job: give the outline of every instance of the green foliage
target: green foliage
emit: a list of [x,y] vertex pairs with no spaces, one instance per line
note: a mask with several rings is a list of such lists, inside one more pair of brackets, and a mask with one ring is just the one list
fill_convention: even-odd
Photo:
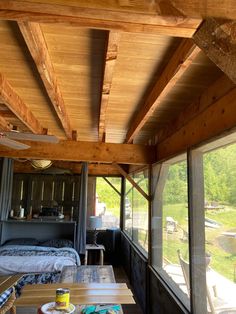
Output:
[[[105,203],[108,210],[112,212],[115,216],[119,217],[120,207],[120,197],[118,193],[101,177],[97,177],[96,182],[96,193],[99,199],[99,202]],[[121,179],[119,178],[108,178],[108,179],[116,189],[120,192],[121,188]]]
[[216,201],[221,203],[235,205],[236,203],[236,143],[213,151],[205,154],[204,157],[204,180],[205,196],[205,200],[210,201]]
[[163,203],[166,204],[186,203],[187,201],[187,165],[186,161],[185,161],[171,165],[170,166],[168,172],[168,177],[165,186],[163,194]]

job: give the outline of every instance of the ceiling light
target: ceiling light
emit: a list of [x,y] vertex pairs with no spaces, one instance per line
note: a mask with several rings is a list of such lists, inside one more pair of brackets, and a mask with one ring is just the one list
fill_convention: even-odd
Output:
[[34,168],[39,169],[45,169],[49,168],[52,164],[52,161],[50,160],[31,160],[31,164]]

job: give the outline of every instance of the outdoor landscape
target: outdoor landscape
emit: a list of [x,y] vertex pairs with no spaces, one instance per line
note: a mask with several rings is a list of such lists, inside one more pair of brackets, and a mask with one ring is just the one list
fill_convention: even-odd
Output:
[[[215,222],[212,224],[206,223],[205,232],[206,244],[206,251],[210,256],[210,267],[230,280],[236,282],[236,143],[204,154],[204,179],[205,201],[205,212],[206,222],[211,219]],[[164,258],[174,264],[179,264],[177,250],[179,248],[185,260],[188,260],[188,219],[187,196],[187,170],[186,160],[170,166],[168,176],[164,190],[163,199],[163,224],[164,228],[163,233]],[[130,235],[135,229],[135,239],[139,244],[147,249],[147,242],[145,237],[147,226],[147,214],[148,216],[147,202],[140,193],[135,191],[132,187],[130,183],[127,183],[126,194],[128,204],[127,208],[134,209],[126,215],[125,228]],[[102,178],[97,178],[97,193],[101,202],[106,203],[106,214],[115,217],[117,223],[119,219],[120,211],[120,199],[118,193]],[[166,220],[168,216],[177,222],[177,230],[172,233],[166,233]],[[147,192],[147,181],[144,176],[140,175],[134,178],[137,183]],[[120,191],[120,178],[109,178],[109,181]]]
[[[234,144],[204,154],[204,181],[205,203],[205,226],[206,251],[210,258],[210,266],[219,273],[232,281],[236,282],[236,175],[236,145]],[[163,225],[166,221],[166,217],[172,217],[177,223],[177,231],[164,237],[164,257],[173,263],[178,263],[177,246],[184,258],[188,261],[188,242],[186,236],[188,232],[187,195],[187,179],[186,160],[170,166],[167,180],[164,191],[163,200]]]

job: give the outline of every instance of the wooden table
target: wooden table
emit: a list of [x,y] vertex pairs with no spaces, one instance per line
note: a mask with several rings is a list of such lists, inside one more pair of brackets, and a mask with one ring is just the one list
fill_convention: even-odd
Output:
[[[0,276],[0,294],[4,293],[7,290],[12,287],[21,279],[22,275],[15,275],[11,276]],[[15,295],[15,290],[13,290],[12,294],[9,298],[7,302],[1,307],[0,312],[1,313],[6,313],[9,309],[11,314],[15,314],[16,312],[15,305],[14,307]]]
[[[27,307],[38,306],[55,300],[55,293],[57,288],[69,288],[71,292],[71,303],[77,305],[75,313],[79,314],[85,306],[80,304],[121,304],[119,303],[128,304],[133,304],[134,302],[132,293],[128,288],[126,284],[116,284],[115,282],[112,266],[81,266],[77,267],[73,266],[64,267],[61,277],[61,282],[56,284],[50,284],[28,285],[23,288],[22,295],[16,302],[16,306]],[[122,308],[119,314],[123,313]],[[97,284],[94,280],[98,281]]]

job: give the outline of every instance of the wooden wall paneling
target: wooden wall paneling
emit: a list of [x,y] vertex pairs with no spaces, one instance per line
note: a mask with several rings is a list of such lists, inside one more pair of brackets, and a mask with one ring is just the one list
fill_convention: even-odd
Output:
[[[73,215],[72,214],[71,217],[74,216],[73,217],[75,220],[78,216],[78,204],[80,196],[80,176],[76,176],[76,178],[74,175],[74,188],[73,205],[72,203],[73,211]],[[90,195],[89,192],[88,190],[88,192],[88,199]]]
[[54,183],[53,176],[43,176],[44,187],[43,191],[42,200],[42,206],[49,207],[53,207],[53,195]]
[[27,193],[26,196],[26,212],[27,218],[28,220],[32,219],[32,204],[31,199],[32,201],[32,195],[33,183],[32,176],[27,174],[24,176],[28,178],[26,192]]
[[74,203],[74,190],[75,186],[73,177],[65,177],[64,181],[65,183],[65,187],[64,202],[63,211],[64,215],[69,215],[71,218],[71,213],[72,207]]
[[147,304],[146,300],[147,280],[147,261],[140,256],[134,248],[131,248],[131,283],[133,287],[134,293],[139,302],[140,305],[144,313],[146,313],[146,308]]
[[53,180],[54,184],[54,192],[53,199],[57,202],[59,206],[63,206],[64,196],[64,183],[63,176],[54,176]]
[[38,214],[41,209],[43,193],[44,184],[43,179],[40,175],[35,175],[37,176],[33,176],[32,183],[32,196],[31,201],[32,211],[32,215],[34,214]]
[[20,208],[20,204],[22,207],[23,203],[22,201],[23,195],[23,191],[24,177],[21,175],[14,175],[13,181],[12,196],[12,208],[14,211],[14,215],[16,215]]

